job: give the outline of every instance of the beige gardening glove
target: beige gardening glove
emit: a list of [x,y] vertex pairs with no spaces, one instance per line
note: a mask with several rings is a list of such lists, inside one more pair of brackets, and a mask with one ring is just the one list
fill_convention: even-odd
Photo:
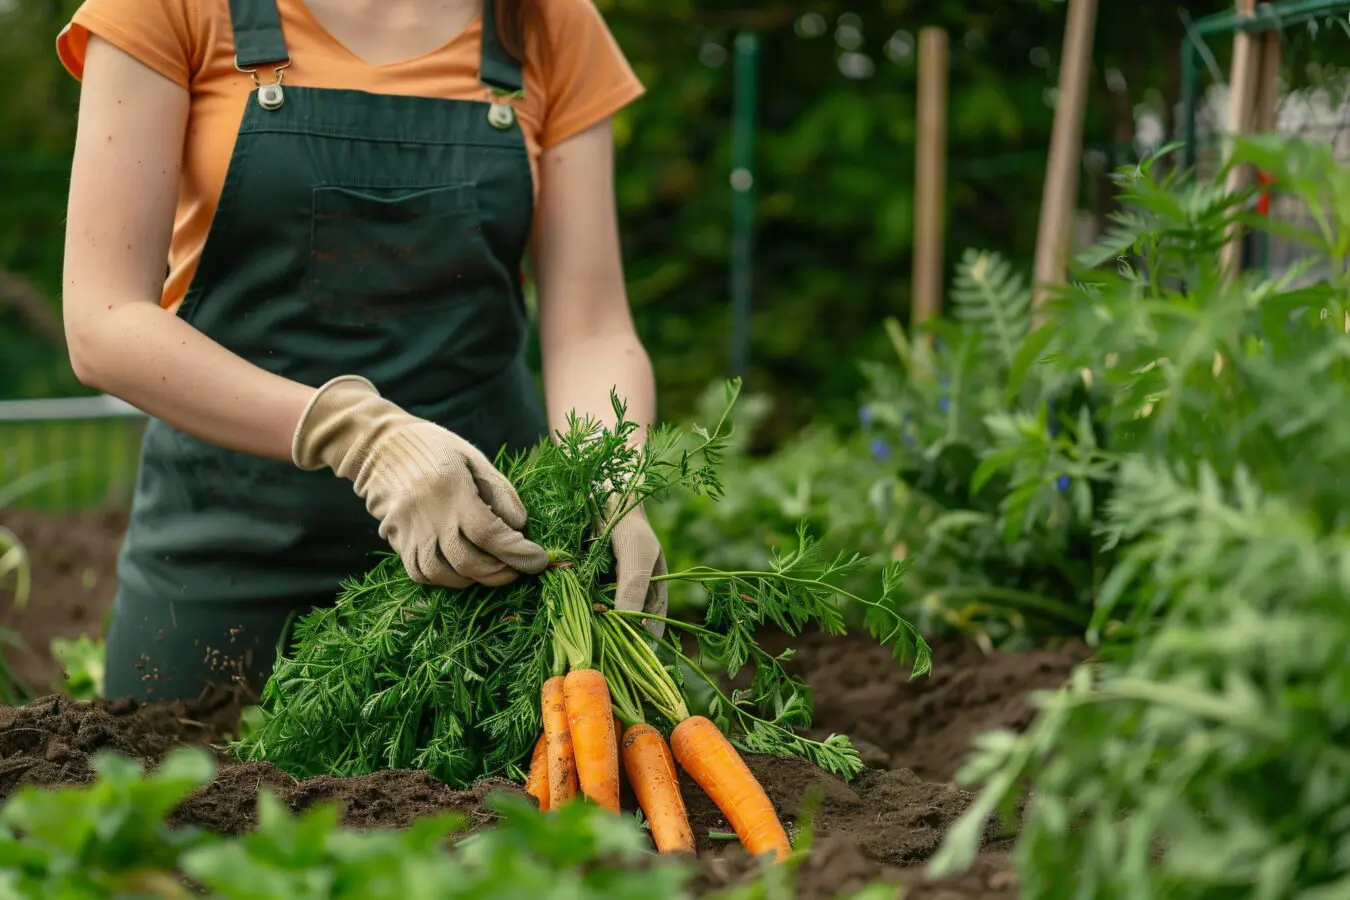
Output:
[[[617,584],[615,608],[620,610],[639,611],[664,617],[668,610],[668,585],[663,582],[652,582],[652,577],[668,574],[667,565],[661,545],[646,517],[643,509],[639,506],[620,519],[611,532],[612,550],[615,558]],[[665,632],[665,622],[648,619],[644,622],[648,630],[659,639]],[[608,511],[611,516],[615,513],[615,503],[611,500]]]
[[321,386],[302,414],[294,435],[292,453],[294,464],[305,471],[327,467],[351,482],[379,523],[379,533],[400,557],[410,577],[416,582],[460,589],[476,583],[497,587],[513,581],[519,573],[537,574],[549,564],[546,551],[523,536],[527,512],[514,488],[481,451],[444,427],[411,414],[381,396],[371,382],[358,376],[341,376]]

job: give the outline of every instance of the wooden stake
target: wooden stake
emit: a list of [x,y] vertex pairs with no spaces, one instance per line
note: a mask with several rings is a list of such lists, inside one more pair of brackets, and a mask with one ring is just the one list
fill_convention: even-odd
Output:
[[921,30],[919,34],[916,168],[913,273],[913,286],[911,304],[911,327],[939,314],[941,305],[944,234],[946,123],[949,60],[948,35],[944,29],[932,27]]
[[1050,287],[1061,283],[1065,276],[1082,149],[1082,133],[1098,0],[1068,0],[1068,11],[1062,55],[1056,107],[1053,123],[1036,245],[1034,309],[1040,309]]
[[[1234,139],[1252,132],[1255,118],[1258,75],[1261,60],[1258,35],[1250,31],[1240,31],[1235,34],[1229,86],[1229,108],[1223,155],[1226,160],[1232,153]],[[1229,280],[1235,278],[1240,269],[1242,234],[1241,228],[1234,223],[1229,226],[1225,243],[1220,252],[1221,269]],[[1251,174],[1245,165],[1229,169],[1224,188],[1230,194],[1241,190],[1249,183]],[[1254,14],[1255,0],[1237,0],[1236,11],[1239,18],[1249,18]]]
[[1279,93],[1279,79],[1282,62],[1283,41],[1280,32],[1274,28],[1260,32],[1260,59],[1255,118],[1255,132],[1260,133],[1267,133],[1276,130]]

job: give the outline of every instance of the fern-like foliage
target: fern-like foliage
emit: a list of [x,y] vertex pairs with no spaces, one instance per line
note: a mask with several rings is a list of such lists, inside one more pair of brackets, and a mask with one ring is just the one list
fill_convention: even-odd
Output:
[[895,321],[887,323],[896,362],[869,365],[868,438],[882,442],[893,457],[895,480],[886,486],[893,497],[882,528],[911,554],[905,589],[926,628],[950,627],[1013,642],[1042,633],[1082,634],[1087,627],[1102,563],[1094,553],[1091,530],[1102,498],[1097,480],[1111,467],[1080,384],[1040,366],[1052,331],[1033,328],[1031,291],[1027,279],[997,253],[968,250],[958,265],[950,298],[951,318],[925,324],[925,334],[910,338]]
[[1014,366],[1019,352],[1031,328],[1031,309],[1032,293],[1025,279],[1005,258],[992,252],[967,249],[956,269],[950,297],[952,318],[965,326],[963,333],[980,339],[978,349],[986,364],[992,358],[1005,373]]
[[[1106,474],[1111,488],[1096,532],[1099,545],[1112,561],[1098,592],[1093,628],[1123,636],[1111,658],[1077,671],[1064,689],[1038,697],[1039,716],[1027,734],[985,734],[959,780],[983,787],[980,798],[952,832],[934,866],[939,871],[958,869],[973,856],[989,814],[1032,792],[1016,855],[1022,896],[1055,900],[1079,897],[1328,900],[1350,894],[1350,668],[1346,664],[1350,633],[1350,488],[1344,469],[1350,453],[1350,174],[1325,147],[1271,136],[1240,140],[1231,163],[1256,165],[1309,211],[1306,224],[1292,225],[1248,215],[1243,196],[1225,197],[1220,187],[1161,172],[1157,161],[1121,174],[1121,195],[1129,211],[1077,274],[1078,282],[1048,311],[1057,326],[1046,367],[1059,377],[1076,371],[1100,390],[1094,416],[1109,432],[1118,458]],[[1218,251],[1233,223],[1296,237],[1308,257],[1286,273],[1224,272]]]

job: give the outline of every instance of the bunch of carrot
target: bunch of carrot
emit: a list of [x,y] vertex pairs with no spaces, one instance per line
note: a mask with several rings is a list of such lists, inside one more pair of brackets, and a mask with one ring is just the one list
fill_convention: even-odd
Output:
[[[809,688],[755,641],[761,627],[795,635],[808,625],[841,634],[845,607],[864,611],[867,632],[898,655],[914,655],[916,675],[928,670],[929,648],[899,612],[901,566],[885,566],[879,595],[865,597],[846,592],[839,583],[867,563],[857,555],[828,556],[802,528],[794,547],[775,553],[763,570],[724,570],[698,565],[653,577],[653,583],[697,584],[705,591],[706,607],[699,623],[615,609],[613,601],[613,529],[647,500],[677,490],[718,498],[722,492],[717,466],[730,434],[729,414],[740,384],[730,382],[725,410],[712,428],[695,428],[692,437],[669,425],[648,428],[639,447],[621,401],[614,395],[615,426],[570,415],[568,426],[524,453],[497,462],[530,512],[525,534],[549,553],[554,564],[541,573],[500,587],[477,585],[455,592],[416,583],[393,553],[361,575],[345,581],[335,604],[300,616],[259,701],[260,725],[233,746],[240,759],[270,761],[295,777],[363,775],[384,768],[418,767],[459,788],[485,777],[515,774],[531,753],[530,790],[548,810],[579,796],[618,812],[621,765],[662,852],[690,852],[695,846],[677,775],[677,763],[719,807],[750,853],[790,854],[789,841],[775,809],[735,749],[800,758],[847,780],[863,769],[861,756],[842,734],[815,741],[801,733],[812,720]],[[691,715],[678,680],[686,675],[701,679],[709,697],[705,715]],[[712,661],[733,681],[747,665],[755,672],[749,689],[729,691],[704,666]],[[643,625],[659,617],[672,636],[658,642]]]
[[[602,602],[592,602],[565,561],[546,572],[544,591],[555,613],[555,674],[544,683],[541,693],[542,730],[533,751],[525,787],[545,812],[581,796],[614,813],[620,812],[620,762],[651,830],[652,839],[660,853],[695,853],[695,842],[675,765],[677,761],[720,809],[749,853],[756,856],[772,852],[779,861],[791,854],[791,845],[770,799],[729,740],[709,718],[690,714],[678,688],[638,626]],[[667,721],[675,723],[668,742],[659,730],[644,720],[642,697]]]

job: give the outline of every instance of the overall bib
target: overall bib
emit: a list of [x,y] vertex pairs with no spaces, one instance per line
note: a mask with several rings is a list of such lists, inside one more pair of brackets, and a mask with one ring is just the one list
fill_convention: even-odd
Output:
[[[526,146],[510,105],[493,94],[523,89],[521,66],[498,43],[491,2],[483,3],[482,101],[382,95],[353,90],[283,86],[280,79],[290,62],[275,0],[230,0],[237,66],[254,80],[203,256],[178,314],[235,354],[278,375],[315,387],[341,374],[365,375],[392,401],[461,435],[488,455],[530,447],[547,433],[542,403],[525,359],[528,323],[519,273],[533,218],[533,181]],[[106,695],[154,700],[197,696],[208,682],[244,681],[261,690],[289,616],[334,602],[342,580],[362,574],[388,546],[352,485],[326,469],[315,472],[219,448],[152,418],[144,435],[129,528],[119,559],[119,585],[107,641]]]

